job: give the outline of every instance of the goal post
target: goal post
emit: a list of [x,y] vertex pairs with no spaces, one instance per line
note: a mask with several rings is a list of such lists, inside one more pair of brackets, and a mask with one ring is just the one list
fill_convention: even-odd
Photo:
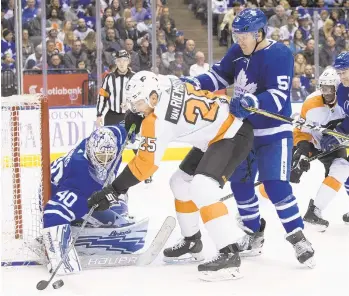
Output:
[[44,263],[44,251],[41,241],[43,225],[42,219],[44,206],[50,196],[50,149],[49,126],[49,114],[47,98],[40,95],[17,95],[1,98],[1,179],[2,229],[1,262],[2,266],[15,265],[28,265]]

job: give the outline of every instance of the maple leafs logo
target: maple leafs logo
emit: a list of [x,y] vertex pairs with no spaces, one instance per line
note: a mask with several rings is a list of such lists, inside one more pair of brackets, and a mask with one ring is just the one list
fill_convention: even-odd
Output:
[[248,79],[244,69],[241,69],[238,75],[235,79],[234,86],[234,94],[237,96],[244,95],[242,94],[249,93],[253,94],[256,92],[257,88],[257,84],[255,83],[248,83]]

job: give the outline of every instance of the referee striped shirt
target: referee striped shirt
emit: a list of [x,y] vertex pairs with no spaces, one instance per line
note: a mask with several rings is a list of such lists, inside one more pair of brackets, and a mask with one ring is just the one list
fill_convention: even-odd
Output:
[[97,117],[102,116],[105,112],[106,109],[111,110],[118,113],[124,113],[121,107],[122,102],[123,104],[125,89],[126,85],[129,80],[135,73],[129,69],[125,75],[120,75],[117,70],[109,74],[104,78],[101,89],[100,88],[97,104]]

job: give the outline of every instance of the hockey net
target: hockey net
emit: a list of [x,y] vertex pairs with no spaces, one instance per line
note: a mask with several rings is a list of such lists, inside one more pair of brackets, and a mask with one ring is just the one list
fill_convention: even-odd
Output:
[[49,121],[47,99],[39,95],[20,95],[1,98],[1,198],[2,208],[1,215],[2,227],[1,260],[2,266],[26,265],[44,264],[45,257],[41,241],[42,233],[42,212],[43,206],[48,199],[50,187]]

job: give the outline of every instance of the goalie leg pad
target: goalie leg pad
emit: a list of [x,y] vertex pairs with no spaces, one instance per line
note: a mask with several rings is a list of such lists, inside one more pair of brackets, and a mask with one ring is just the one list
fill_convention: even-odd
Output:
[[[147,234],[149,219],[145,217],[145,219],[124,227],[111,227],[107,228],[99,227],[97,228],[85,227],[75,243],[75,247],[79,256],[101,255],[116,254],[131,254],[136,252],[143,248],[145,243],[145,238]],[[73,233],[79,232],[79,227],[73,227],[72,228]]]
[[[54,226],[43,229],[43,240],[49,262],[48,266],[49,272],[51,272],[56,269],[61,260],[65,255],[67,250],[73,241],[71,227],[68,223],[63,225]],[[64,275],[81,271],[81,267],[79,259],[75,248],[72,248],[68,255],[66,259],[63,263],[58,270],[57,275]]]

